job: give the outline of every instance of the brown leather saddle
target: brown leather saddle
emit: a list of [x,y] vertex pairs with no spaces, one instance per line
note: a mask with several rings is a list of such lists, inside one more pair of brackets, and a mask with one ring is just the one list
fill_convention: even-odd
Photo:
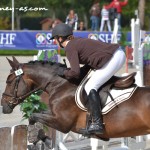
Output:
[[116,81],[114,83],[114,87],[121,88],[127,88],[131,86],[135,81],[135,78],[136,72],[134,72],[126,76],[122,77],[116,77]]

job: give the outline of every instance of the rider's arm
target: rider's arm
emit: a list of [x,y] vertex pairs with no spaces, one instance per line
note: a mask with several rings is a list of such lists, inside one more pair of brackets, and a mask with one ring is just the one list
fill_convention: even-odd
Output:
[[77,51],[73,50],[72,52],[71,50],[67,53],[66,54],[70,64],[70,69],[65,70],[64,73],[65,77],[68,79],[75,78],[79,78],[80,76],[80,67],[78,55]]

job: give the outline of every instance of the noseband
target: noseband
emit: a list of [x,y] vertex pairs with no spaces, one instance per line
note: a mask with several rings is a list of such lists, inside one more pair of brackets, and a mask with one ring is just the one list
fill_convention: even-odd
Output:
[[19,101],[20,103],[22,99],[24,99],[33,93],[39,90],[40,88],[41,90],[41,86],[40,86],[25,94],[21,96],[17,97],[18,87],[20,81],[23,75],[23,71],[22,69],[18,69],[18,70],[11,72],[9,76],[13,74],[15,74],[15,78],[14,78],[10,81],[6,81],[7,84],[13,82],[14,79],[16,79],[15,85],[14,88],[14,94],[12,95],[13,94],[9,94],[5,92],[1,95],[7,96],[12,98],[11,99],[10,101],[9,99],[9,103],[8,106],[12,109],[13,109],[13,105],[15,105],[19,103]]

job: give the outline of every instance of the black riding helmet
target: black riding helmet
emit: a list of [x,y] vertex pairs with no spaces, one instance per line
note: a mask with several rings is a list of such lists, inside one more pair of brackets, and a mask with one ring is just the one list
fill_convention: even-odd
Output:
[[[59,42],[60,47],[63,48],[64,48],[62,45],[62,43],[66,40],[68,36],[73,35],[73,33],[72,28],[68,25],[64,23],[61,23],[57,25],[53,28],[52,33],[52,38],[51,36],[50,40],[55,38],[56,37],[58,42]],[[62,37],[63,40],[61,42],[59,41],[59,37]]]
[[59,36],[63,37],[67,37],[71,35],[73,35],[73,33],[72,28],[68,25],[64,23],[61,23],[57,25],[53,28],[52,33],[52,37],[49,39],[54,39],[56,37],[61,37]]

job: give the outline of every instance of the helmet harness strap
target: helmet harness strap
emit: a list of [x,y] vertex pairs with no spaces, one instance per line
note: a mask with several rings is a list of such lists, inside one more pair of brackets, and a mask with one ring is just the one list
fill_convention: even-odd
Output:
[[62,41],[59,40],[59,36],[56,36],[56,38],[61,48],[65,48],[62,46],[62,43],[66,40],[68,36],[62,37]]

